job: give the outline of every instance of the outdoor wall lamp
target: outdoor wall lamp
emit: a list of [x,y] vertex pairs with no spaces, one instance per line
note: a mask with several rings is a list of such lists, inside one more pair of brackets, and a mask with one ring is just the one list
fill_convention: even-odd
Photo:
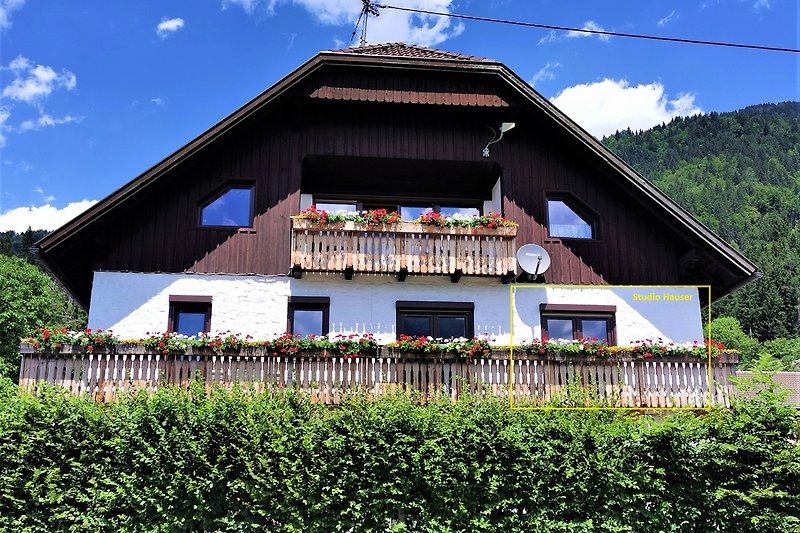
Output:
[[492,140],[491,139],[484,148],[482,152],[483,157],[488,158],[490,154],[489,150],[489,146],[500,141],[503,137],[504,133],[514,128],[516,124],[513,122],[503,122],[498,129],[499,135],[491,128],[495,136]]

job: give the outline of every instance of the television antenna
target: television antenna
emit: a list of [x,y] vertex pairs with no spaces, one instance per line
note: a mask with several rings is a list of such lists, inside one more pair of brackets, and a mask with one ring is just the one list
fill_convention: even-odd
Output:
[[367,25],[369,16],[372,15],[378,17],[380,14],[378,10],[378,5],[369,0],[361,0],[363,5],[362,9],[351,36],[351,44],[363,18],[363,25],[361,33],[360,42],[359,46],[366,46],[367,42]]

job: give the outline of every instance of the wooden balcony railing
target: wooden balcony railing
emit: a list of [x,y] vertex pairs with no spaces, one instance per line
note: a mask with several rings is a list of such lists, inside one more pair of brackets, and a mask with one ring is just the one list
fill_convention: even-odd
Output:
[[373,227],[353,222],[318,225],[304,219],[292,219],[292,251],[291,256],[293,272],[297,275],[304,271],[321,272],[343,272],[347,277],[354,272],[396,274],[402,278],[407,274],[429,274],[450,275],[456,282],[461,275],[502,276],[510,279],[516,268],[514,240],[517,228],[441,228],[410,223],[403,223]]
[[122,393],[138,390],[153,392],[167,384],[187,388],[193,377],[202,377],[208,390],[214,387],[230,388],[236,383],[266,392],[291,388],[308,395],[314,401],[337,405],[347,394],[364,394],[373,397],[399,391],[414,391],[427,396],[441,394],[456,399],[466,391],[479,395],[510,396],[521,405],[538,405],[558,397],[571,384],[583,386],[593,400],[607,406],[637,408],[704,408],[711,404],[729,406],[733,390],[730,378],[736,371],[737,356],[728,353],[713,360],[710,395],[707,362],[696,358],[676,357],[642,361],[625,354],[618,354],[612,359],[597,359],[559,354],[531,355],[514,352],[513,378],[508,350],[496,350],[489,359],[465,360],[445,355],[391,353],[384,349],[378,355],[348,359],[324,353],[310,352],[291,357],[274,356],[261,349],[245,349],[237,353],[164,355],[149,352],[140,345],[120,345],[113,353],[73,354],[70,346],[58,353],[35,353],[29,345],[23,345],[20,387],[33,391],[39,382],[60,385],[75,394],[86,394],[99,401],[111,401]]

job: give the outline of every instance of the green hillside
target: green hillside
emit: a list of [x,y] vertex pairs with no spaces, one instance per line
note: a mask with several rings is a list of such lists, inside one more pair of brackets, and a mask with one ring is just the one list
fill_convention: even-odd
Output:
[[757,264],[765,276],[713,305],[714,314],[734,316],[741,322],[744,331],[761,340],[800,336],[798,305],[800,301],[800,102],[756,105],[736,112],[680,118],[643,132],[623,131],[604,139],[605,144]]

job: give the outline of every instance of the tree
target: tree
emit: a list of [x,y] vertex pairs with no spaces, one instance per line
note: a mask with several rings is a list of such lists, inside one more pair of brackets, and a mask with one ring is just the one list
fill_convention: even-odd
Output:
[[85,327],[86,315],[63,291],[53,280],[36,266],[28,263],[23,259],[6,255],[0,255],[0,376],[7,376],[16,379],[19,371],[19,346],[20,338],[32,332],[37,326],[52,325],[64,326],[75,329]]
[[755,339],[749,336],[743,332],[740,322],[735,317],[718,317],[711,322],[711,337],[716,341],[722,342],[726,348],[731,348],[739,351],[740,357],[740,366],[743,368],[750,368],[755,362],[758,357],[760,343]]

